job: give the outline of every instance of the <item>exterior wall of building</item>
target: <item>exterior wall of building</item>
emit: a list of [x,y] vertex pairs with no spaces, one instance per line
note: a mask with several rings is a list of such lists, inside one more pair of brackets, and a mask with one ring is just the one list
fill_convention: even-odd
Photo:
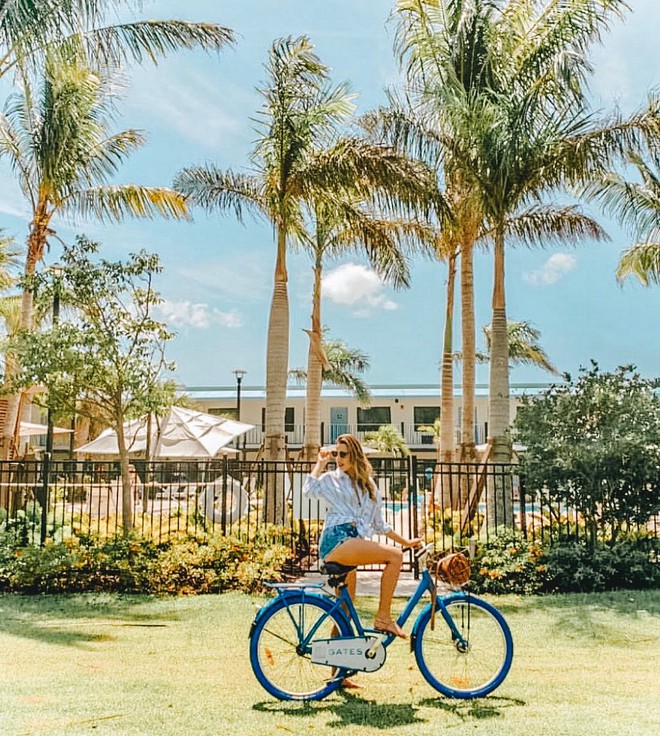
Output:
[[[440,412],[440,391],[438,386],[372,386],[372,403],[366,413],[349,392],[334,388],[326,388],[322,395],[322,415],[323,443],[331,444],[340,433],[348,432],[362,438],[369,429],[376,429],[379,424],[391,424],[402,434],[410,448],[416,452],[434,453],[433,435],[419,431],[419,424],[432,425],[433,417]],[[248,451],[261,446],[265,405],[265,393],[262,387],[242,387],[240,399],[240,420],[255,425],[255,429],[246,435],[243,444]],[[186,389],[186,393],[201,411],[236,417],[237,401],[237,387],[194,387]],[[305,420],[305,387],[289,387],[287,394],[287,439],[290,450],[297,450],[303,443]],[[478,386],[475,400],[475,442],[479,444],[486,442],[488,423],[488,399],[486,386]],[[513,421],[521,394],[538,392],[540,385],[512,386],[511,417]],[[462,401],[459,391],[455,398],[453,423],[458,441],[461,422]]]

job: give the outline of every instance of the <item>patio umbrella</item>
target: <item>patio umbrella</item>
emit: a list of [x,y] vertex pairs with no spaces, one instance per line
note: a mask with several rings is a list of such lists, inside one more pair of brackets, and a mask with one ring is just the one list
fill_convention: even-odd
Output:
[[[19,436],[24,437],[28,436],[45,435],[48,433],[48,426],[42,424],[26,422],[21,422],[20,425]],[[70,434],[73,430],[55,426],[52,427],[53,434]]]
[[[238,437],[253,429],[253,425],[180,407],[173,406],[165,418],[152,417],[150,445],[153,457],[190,459],[197,458],[212,458],[219,454],[229,454],[230,450],[223,449]],[[124,430],[129,453],[146,452],[149,422],[145,418],[129,421],[124,424]],[[109,455],[119,455],[116,431],[107,428],[96,439],[76,449],[79,453]]]

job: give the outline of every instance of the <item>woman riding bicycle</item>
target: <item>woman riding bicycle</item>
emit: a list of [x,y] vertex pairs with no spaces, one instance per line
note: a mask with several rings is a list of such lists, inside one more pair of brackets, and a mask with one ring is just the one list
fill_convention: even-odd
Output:
[[[345,434],[337,438],[335,450],[321,448],[315,465],[303,486],[303,494],[310,498],[322,498],[328,503],[329,507],[319,545],[319,555],[326,562],[333,562],[349,566],[384,564],[381,582],[379,605],[373,628],[406,639],[406,635],[391,616],[391,603],[401,569],[403,555],[400,549],[373,541],[369,538],[375,533],[383,535],[405,548],[421,546],[422,538],[407,539],[399,535],[384,520],[382,514],[382,501],[372,477],[373,470],[363,451],[359,441],[353,435]],[[353,571],[346,580],[351,597],[355,599],[356,577]],[[330,459],[335,459],[337,467],[334,471],[325,472]]]

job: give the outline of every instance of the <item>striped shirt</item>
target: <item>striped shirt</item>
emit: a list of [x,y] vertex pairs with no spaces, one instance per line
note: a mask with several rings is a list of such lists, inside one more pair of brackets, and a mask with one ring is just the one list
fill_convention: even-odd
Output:
[[392,530],[392,526],[383,520],[383,503],[377,488],[373,483],[377,500],[373,501],[368,494],[357,490],[348,475],[340,469],[324,472],[318,479],[308,474],[303,485],[303,495],[308,498],[318,498],[326,501],[329,507],[325,522],[327,527],[354,522],[357,526],[358,535],[363,538],[367,538],[377,534],[386,534]]

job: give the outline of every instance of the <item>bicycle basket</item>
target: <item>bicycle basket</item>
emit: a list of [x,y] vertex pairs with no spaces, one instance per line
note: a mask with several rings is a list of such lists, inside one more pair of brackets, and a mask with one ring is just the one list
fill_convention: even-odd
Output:
[[439,560],[437,564],[437,576],[448,584],[457,587],[464,585],[469,581],[471,574],[471,564],[469,559],[461,552],[449,554]]

